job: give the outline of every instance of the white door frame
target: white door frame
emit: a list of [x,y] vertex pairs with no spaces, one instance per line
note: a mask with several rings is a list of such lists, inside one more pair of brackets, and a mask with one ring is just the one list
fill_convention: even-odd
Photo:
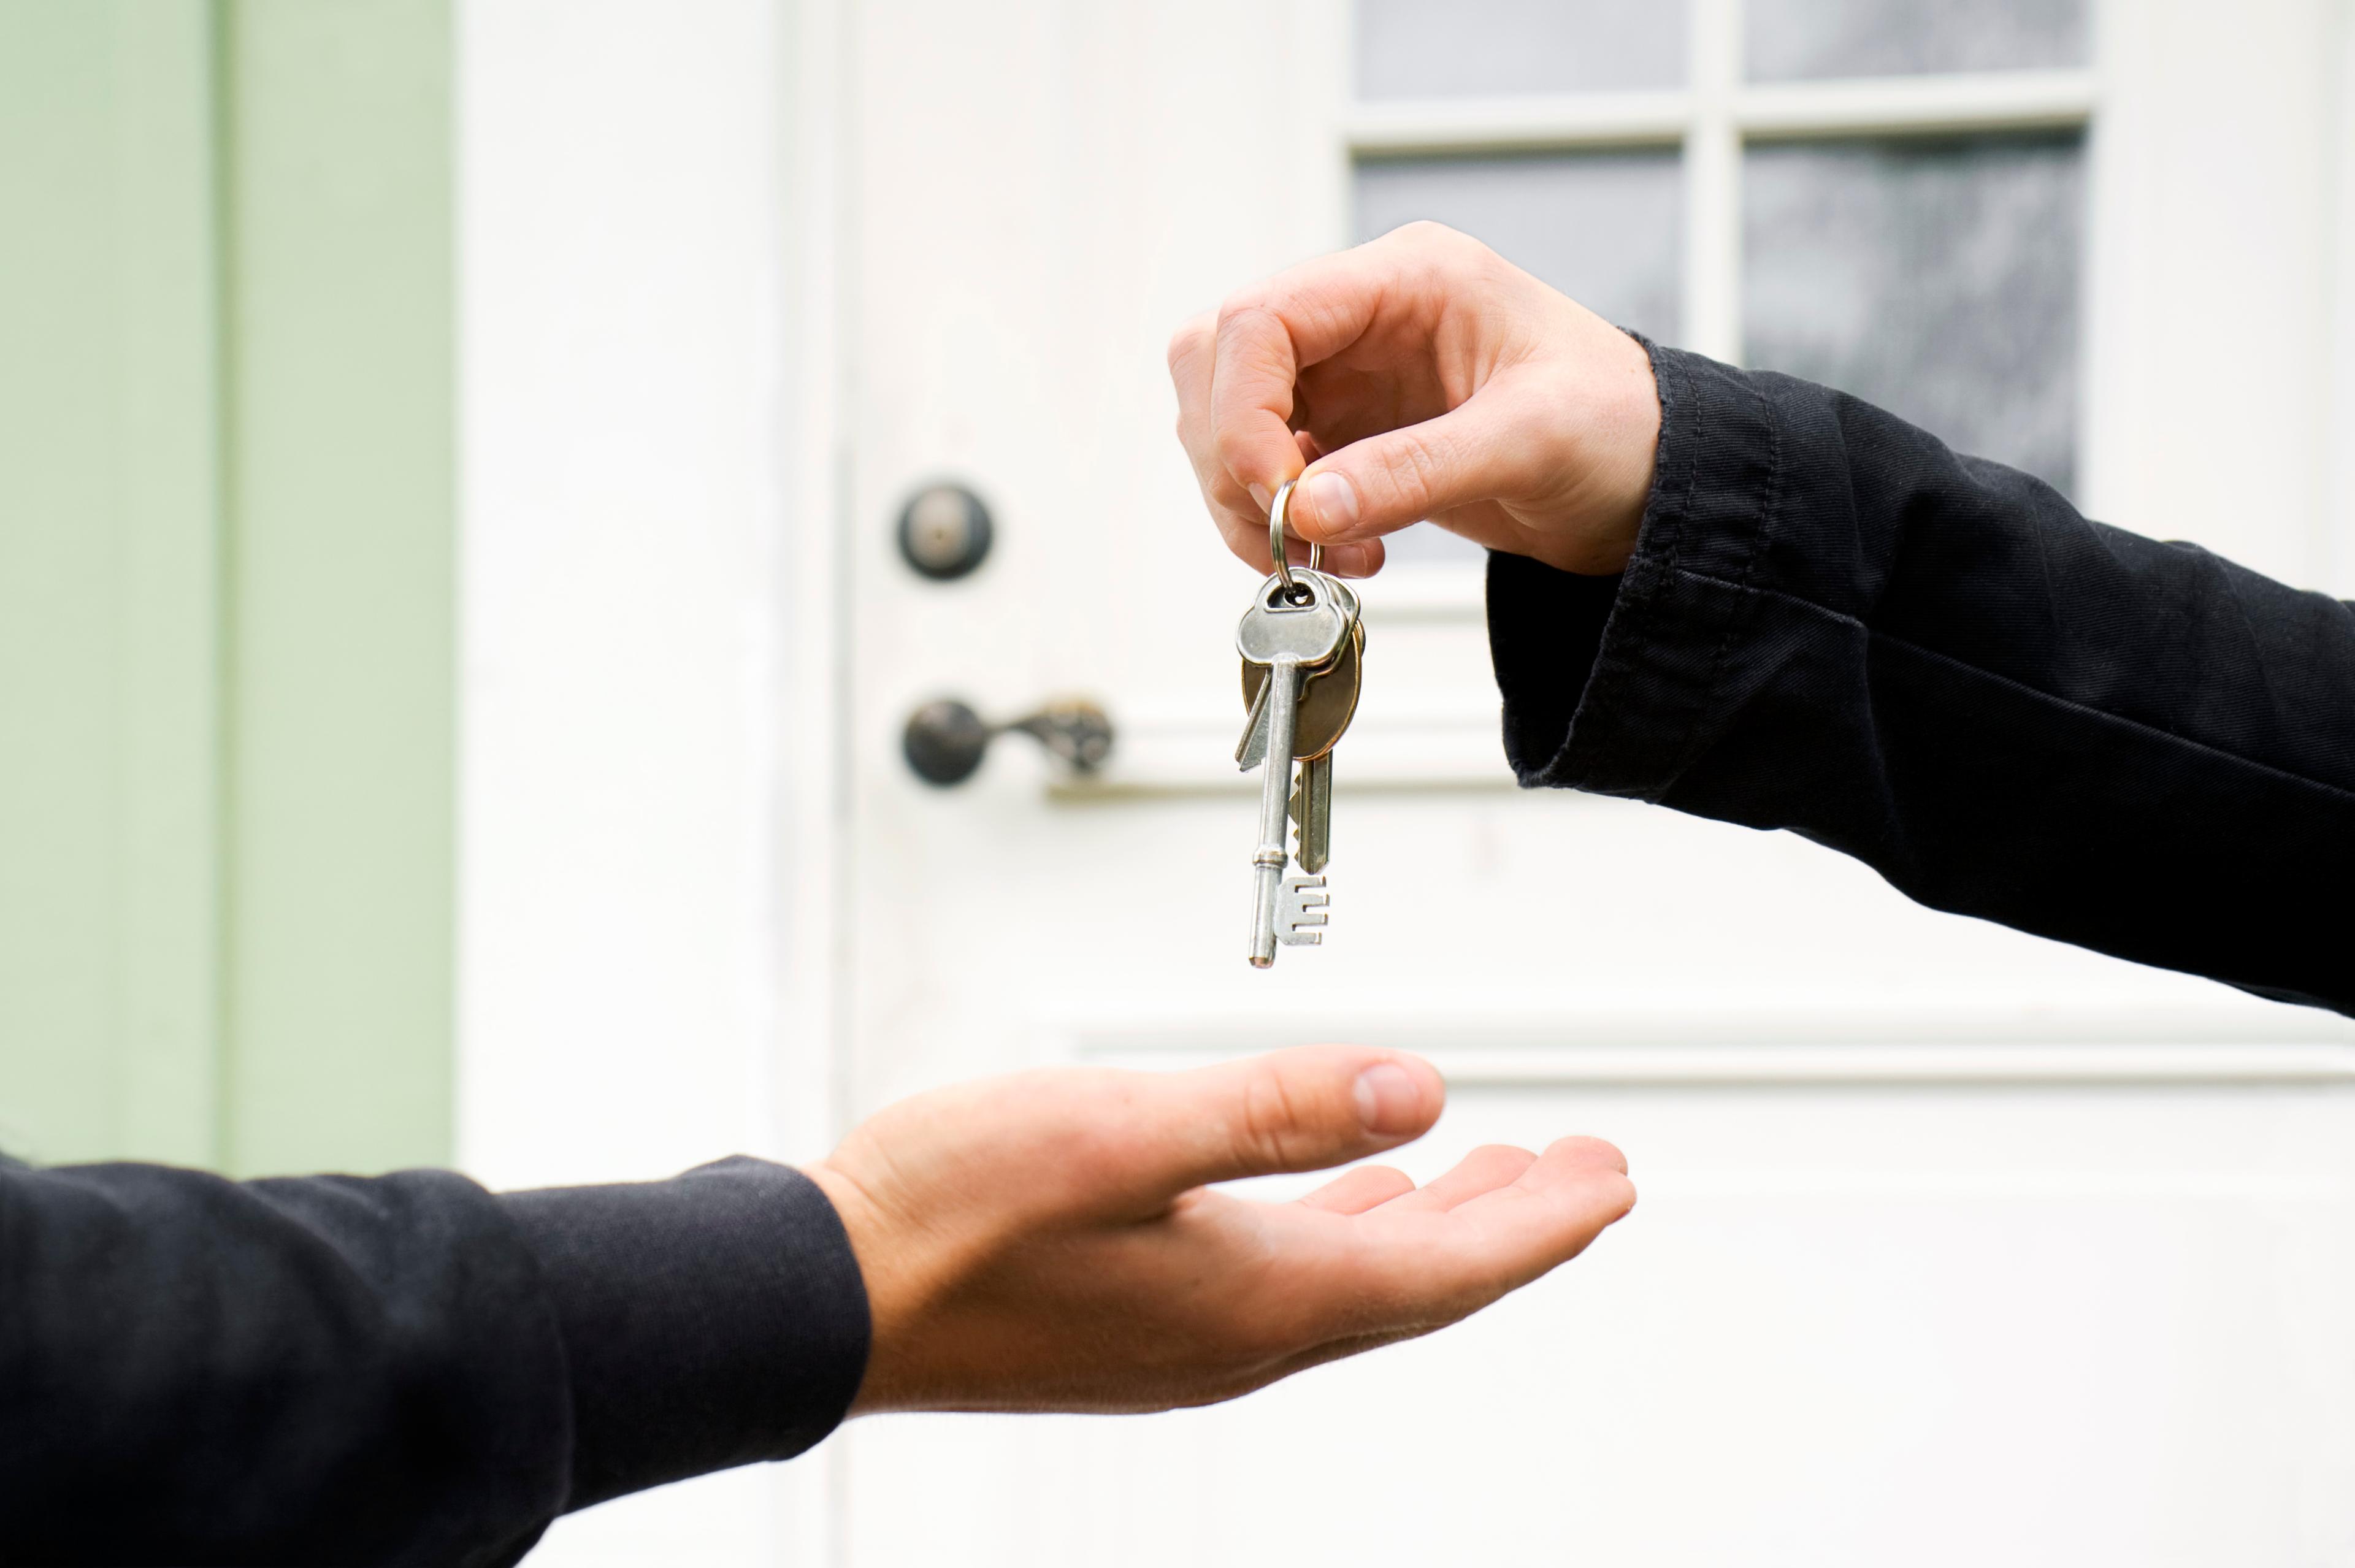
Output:
[[[459,1160],[472,1175],[500,1187],[654,1178],[734,1151],[805,1159],[829,1147],[836,1129],[844,863],[839,486],[837,203],[842,10],[837,0],[458,0],[458,71],[461,527]],[[634,1496],[557,1523],[534,1563],[832,1563],[831,1451],[793,1467],[749,1468]]]

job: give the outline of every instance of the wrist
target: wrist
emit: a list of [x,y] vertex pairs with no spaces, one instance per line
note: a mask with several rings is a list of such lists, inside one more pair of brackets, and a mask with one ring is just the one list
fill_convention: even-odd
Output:
[[1578,576],[1606,577],[1622,572],[1636,550],[1652,491],[1662,428],[1660,393],[1647,342],[1581,312],[1584,320],[1557,360],[1540,405],[1531,411],[1538,422],[1531,435],[1550,455],[1540,460],[1553,477],[1554,488],[1508,508],[1519,523],[1518,540],[1496,547]]
[[1608,576],[1623,571],[1635,550],[1655,478],[1661,424],[1661,404],[1648,342],[1629,332],[1611,327],[1599,368],[1591,378],[1598,400],[1589,425],[1595,443],[1589,471],[1594,479],[1593,512],[1575,560],[1547,562],[1583,575]]
[[922,1323],[947,1286],[954,1264],[936,1243],[944,1238],[924,1228],[895,1223],[885,1204],[850,1172],[821,1159],[799,1169],[826,1197],[839,1219],[866,1294],[869,1331],[864,1373],[847,1413],[858,1415],[924,1408],[913,1390],[926,1380],[911,1364],[911,1348],[922,1339]]

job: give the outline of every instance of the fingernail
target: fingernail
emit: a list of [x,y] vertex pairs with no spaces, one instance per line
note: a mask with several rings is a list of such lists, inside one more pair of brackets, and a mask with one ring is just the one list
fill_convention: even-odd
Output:
[[1254,484],[1248,487],[1248,492],[1263,513],[1271,507],[1273,500],[1273,493],[1262,485]]
[[1359,518],[1359,503],[1353,485],[1344,474],[1328,471],[1312,475],[1301,486],[1295,497],[1295,506],[1305,509],[1305,519],[1328,539],[1353,528]]
[[1355,1094],[1360,1120],[1371,1133],[1394,1134],[1414,1130],[1420,1120],[1421,1091],[1411,1074],[1396,1064],[1385,1062],[1366,1069],[1356,1081]]

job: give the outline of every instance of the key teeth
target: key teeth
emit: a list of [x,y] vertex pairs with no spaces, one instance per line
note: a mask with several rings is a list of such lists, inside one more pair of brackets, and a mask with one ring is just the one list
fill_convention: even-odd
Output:
[[1324,876],[1289,878],[1283,883],[1283,897],[1276,928],[1280,942],[1294,945],[1321,945],[1322,929],[1327,924],[1330,901]]
[[1316,847],[1311,843],[1309,824],[1306,820],[1303,798],[1306,789],[1305,784],[1292,797],[1290,820],[1295,859],[1304,872],[1312,874],[1323,871],[1328,857],[1320,857],[1314,853]]

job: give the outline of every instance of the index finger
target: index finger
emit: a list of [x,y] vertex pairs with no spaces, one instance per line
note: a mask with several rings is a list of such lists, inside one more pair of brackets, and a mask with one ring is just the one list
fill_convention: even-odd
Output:
[[1215,452],[1230,477],[1264,507],[1283,482],[1297,476],[1305,465],[1291,426],[1299,372],[1343,350],[1365,333],[1380,307],[1395,268],[1379,242],[1304,262],[1230,297],[1219,310],[1211,381],[1210,415]]

